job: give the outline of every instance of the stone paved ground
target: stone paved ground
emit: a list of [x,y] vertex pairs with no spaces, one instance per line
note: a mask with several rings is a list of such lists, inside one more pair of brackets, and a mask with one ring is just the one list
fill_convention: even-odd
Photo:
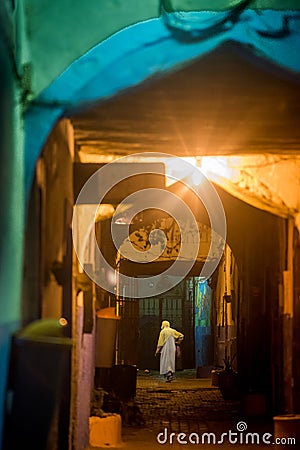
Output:
[[[184,433],[188,436],[195,432],[200,437],[205,433],[214,433],[218,441],[222,434],[231,430],[236,433],[238,422],[245,421],[248,432],[257,432],[261,436],[266,432],[273,433],[273,424],[271,420],[261,419],[244,419],[240,409],[240,403],[236,401],[224,400],[218,388],[213,386],[210,379],[196,379],[195,370],[178,372],[175,380],[170,383],[166,383],[157,372],[148,374],[140,373],[137,379],[136,401],[145,419],[145,425],[140,429],[123,426],[123,440],[128,450],[140,448],[155,449],[163,446],[157,442],[158,433],[167,431],[167,442],[163,445],[176,450],[183,446],[196,448],[194,444],[178,444],[177,437],[179,433]],[[230,448],[239,449],[249,449],[249,445],[231,444],[227,442],[216,444],[224,449]],[[260,441],[260,445],[250,445],[252,450],[265,447]],[[201,448],[212,448],[213,444],[204,443],[200,444]],[[166,434],[160,436],[163,442]],[[171,433],[175,433],[174,438],[170,437]]]
[[184,373],[178,373],[175,380],[170,383],[166,383],[157,373],[151,374],[147,376],[143,375],[139,375],[137,381],[137,386],[136,401],[141,411],[146,422],[146,426],[154,430],[160,430],[166,427],[172,432],[195,432],[199,433],[207,431],[216,422],[234,422],[238,420],[238,415],[239,403],[223,399],[218,388],[212,387],[210,379],[197,379],[192,371]]
[[[122,433],[123,447],[127,450],[147,450],[167,447],[173,450],[182,449],[182,446],[197,448],[194,443],[179,443],[177,439],[179,432],[189,436],[193,433],[201,437],[205,433],[214,433],[218,441],[222,433],[230,431],[237,432],[237,423],[243,420],[246,424],[247,431],[259,433],[260,437],[260,445],[231,444],[227,441],[215,445],[227,449],[256,449],[266,447],[261,441],[261,436],[266,432],[273,433],[273,422],[264,418],[255,420],[243,417],[238,401],[223,400],[218,387],[212,386],[211,379],[197,379],[194,371],[176,372],[176,379],[170,383],[166,383],[157,372],[149,373],[139,372],[137,379],[137,385],[135,401],[139,408],[145,421],[144,426],[134,426],[122,423]],[[200,443],[200,448],[213,448],[214,444]],[[158,434],[164,432],[161,438],[162,442],[158,443],[157,438]],[[164,443],[166,435],[168,440]]]

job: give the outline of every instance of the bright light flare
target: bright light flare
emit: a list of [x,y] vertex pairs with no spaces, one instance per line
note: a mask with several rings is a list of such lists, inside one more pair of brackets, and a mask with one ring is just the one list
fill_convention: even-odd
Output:
[[242,166],[242,162],[240,158],[230,157],[210,157],[206,156],[201,158],[201,170],[205,175],[209,179],[213,180],[224,179],[233,182],[237,182],[240,177],[240,167]]
[[[197,159],[194,157],[183,157],[179,158],[168,158],[164,160],[165,165],[166,169],[166,185],[167,187],[173,184],[179,180],[182,180],[189,177],[192,177],[194,172],[193,167],[196,167],[197,163]],[[185,164],[181,164],[181,160],[185,161],[189,163],[189,165]],[[199,182],[199,176],[195,178]]]
[[[166,185],[169,186],[178,180],[187,179],[196,187],[200,185],[203,180],[203,174],[208,180],[219,181],[224,180],[236,182],[240,179],[240,168],[243,163],[242,158],[234,157],[208,156],[204,156],[202,157],[197,157],[171,158],[165,160],[166,172]],[[188,162],[190,165],[181,164],[181,160]]]

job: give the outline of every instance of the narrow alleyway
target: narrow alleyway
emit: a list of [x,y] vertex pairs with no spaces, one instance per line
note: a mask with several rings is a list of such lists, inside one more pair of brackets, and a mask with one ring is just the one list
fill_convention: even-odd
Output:
[[[236,401],[223,399],[218,387],[212,386],[211,378],[196,378],[195,370],[185,370],[176,372],[176,379],[170,383],[166,383],[157,372],[139,372],[137,379],[137,385],[135,401],[145,422],[140,426],[122,422],[122,435],[123,447],[127,449],[159,448],[167,446],[177,449],[182,448],[182,445],[189,446],[201,445],[202,448],[210,448],[213,444],[227,448],[250,448],[261,448],[267,445],[262,442],[262,436],[266,433],[273,435],[273,426],[272,419],[262,418],[247,418],[242,414],[240,402]],[[241,444],[242,435],[245,442],[246,433],[256,433],[259,437],[254,438],[259,440],[258,446],[256,441]],[[228,434],[232,430],[231,442],[229,441]],[[222,442],[222,433],[227,433]],[[183,442],[191,437],[191,442]],[[201,441],[203,434],[206,442]],[[199,435],[200,442],[195,442]],[[215,435],[216,441],[212,442]],[[178,443],[178,438],[183,440]],[[239,440],[234,442],[235,437]],[[243,429],[238,427],[247,427]]]

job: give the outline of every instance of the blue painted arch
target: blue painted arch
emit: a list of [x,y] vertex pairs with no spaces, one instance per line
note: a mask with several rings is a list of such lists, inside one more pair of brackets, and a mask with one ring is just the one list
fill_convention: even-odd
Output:
[[208,53],[226,41],[234,41],[251,48],[254,54],[270,61],[300,79],[300,12],[281,10],[256,10],[244,9],[237,15],[233,15],[231,10],[224,12],[182,12],[164,13],[160,18],[148,20],[125,28],[99,44],[75,61],[30,104],[25,114],[25,169],[26,191],[28,195],[32,181],[36,162],[51,130],[56,122],[62,117],[70,115],[75,108],[86,107],[96,101],[107,100],[156,76],[161,76],[177,69]]

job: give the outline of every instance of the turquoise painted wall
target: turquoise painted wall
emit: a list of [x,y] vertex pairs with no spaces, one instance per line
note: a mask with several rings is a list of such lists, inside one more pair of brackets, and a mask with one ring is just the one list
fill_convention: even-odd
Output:
[[0,33],[0,118],[0,202],[1,208],[0,231],[0,343],[0,443],[2,435],[7,367],[11,335],[19,326],[22,271],[23,238],[24,216],[24,163],[23,156],[24,152],[22,119],[18,98],[19,92],[9,49]]

